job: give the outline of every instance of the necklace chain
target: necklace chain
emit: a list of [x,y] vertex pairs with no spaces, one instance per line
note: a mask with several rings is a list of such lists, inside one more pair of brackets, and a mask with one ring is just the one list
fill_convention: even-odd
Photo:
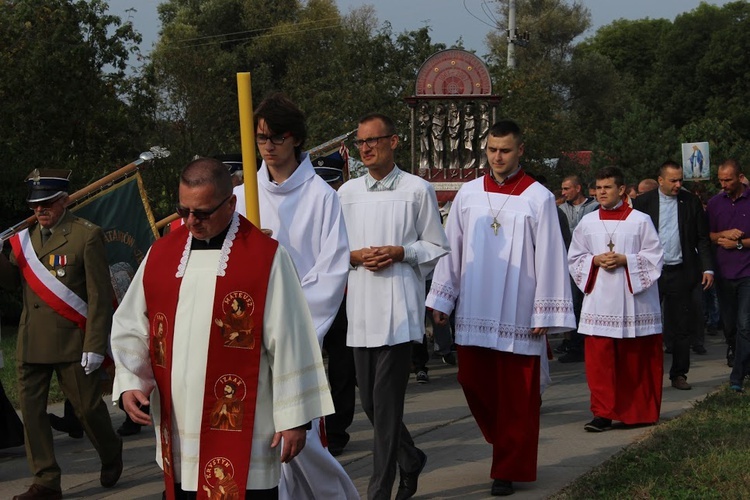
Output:
[[515,192],[516,188],[520,185],[520,182],[525,175],[524,171],[521,176],[516,183],[510,193],[496,213],[495,214],[491,203],[489,195],[489,191],[485,191],[487,197],[490,213],[493,220],[490,226],[493,230],[496,237],[498,234],[498,230],[501,226],[497,219],[504,207]]
[[615,246],[612,239],[618,228],[620,224],[628,214],[627,209],[625,209],[620,219],[619,219],[612,232],[607,231],[606,225],[602,219],[601,221],[605,231],[609,238],[609,243],[605,246],[609,247],[609,251],[612,252]]

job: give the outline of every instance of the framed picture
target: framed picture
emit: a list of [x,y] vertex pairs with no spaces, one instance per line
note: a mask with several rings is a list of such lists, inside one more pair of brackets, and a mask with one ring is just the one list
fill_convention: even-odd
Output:
[[710,165],[709,142],[697,142],[693,143],[682,143],[682,160],[684,180],[710,180]]

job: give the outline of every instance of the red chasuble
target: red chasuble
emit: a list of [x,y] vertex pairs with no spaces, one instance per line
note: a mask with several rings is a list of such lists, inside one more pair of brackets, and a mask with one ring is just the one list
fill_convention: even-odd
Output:
[[[263,316],[270,272],[278,244],[240,216],[236,236],[232,242],[226,269],[217,277],[208,350],[201,425],[198,498],[210,498],[204,487],[211,491],[231,479],[239,491],[245,491],[250,461],[262,339]],[[144,277],[144,289],[150,326],[150,347],[151,363],[160,394],[161,410],[161,440],[163,465],[167,498],[174,499],[173,453],[171,444],[172,430],[171,377],[182,377],[180,373],[171,374],[175,317],[182,278],[176,271],[188,244],[189,230],[183,226],[154,243],[146,265]],[[231,228],[226,239],[231,239]]]

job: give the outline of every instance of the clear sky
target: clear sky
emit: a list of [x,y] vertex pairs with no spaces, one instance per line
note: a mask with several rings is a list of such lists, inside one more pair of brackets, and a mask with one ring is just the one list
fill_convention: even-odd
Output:
[[[496,12],[499,2],[487,0],[337,0],[340,12],[345,15],[355,8],[367,4],[373,5],[381,22],[389,21],[395,33],[416,29],[426,25],[431,26],[431,36],[434,42],[442,42],[449,46],[461,37],[467,50],[475,50],[480,57],[488,52],[484,42],[486,34],[495,29],[499,18]],[[593,35],[596,29],[617,19],[665,18],[672,20],[679,14],[692,10],[700,4],[700,0],[582,0],[589,9],[592,17],[592,29],[585,35]],[[161,0],[109,0],[110,12],[124,19],[132,18],[135,27],[143,36],[142,50],[147,53],[158,37],[159,23],[155,8]],[[730,0],[714,0],[706,3],[718,5],[726,4]],[[132,8],[137,11],[130,13],[125,10]]]

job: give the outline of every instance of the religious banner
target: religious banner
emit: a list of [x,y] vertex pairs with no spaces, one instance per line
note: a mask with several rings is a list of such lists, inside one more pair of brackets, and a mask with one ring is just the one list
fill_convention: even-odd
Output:
[[710,167],[709,142],[698,142],[694,143],[682,143],[682,155],[683,175],[685,180],[710,180]]
[[135,175],[104,189],[72,208],[75,214],[101,227],[104,232],[110,273],[117,301],[120,302],[134,274],[152,243],[159,237],[140,174]]

